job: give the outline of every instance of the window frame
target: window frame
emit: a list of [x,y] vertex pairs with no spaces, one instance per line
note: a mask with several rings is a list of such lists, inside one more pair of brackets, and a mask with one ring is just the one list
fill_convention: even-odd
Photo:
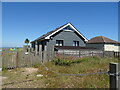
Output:
[[62,40],[56,40],[56,46],[63,46],[64,45],[64,41]]
[[79,41],[73,41],[73,46],[79,46]]

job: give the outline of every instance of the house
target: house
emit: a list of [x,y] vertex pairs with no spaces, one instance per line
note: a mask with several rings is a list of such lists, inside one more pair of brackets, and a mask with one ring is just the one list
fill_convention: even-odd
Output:
[[33,49],[33,50],[37,52],[37,53],[43,51],[53,51],[55,50],[54,46],[59,46],[63,47],[64,46],[79,47],[86,47],[86,42],[88,41],[86,37],[79,32],[71,23],[68,23],[64,25],[59,27],[54,30],[47,33],[43,35],[31,42],[31,46]]
[[98,36],[93,38],[89,40],[88,39],[87,46],[87,47],[91,47],[99,49],[105,51],[111,51],[120,52],[120,42],[118,42],[103,36]]

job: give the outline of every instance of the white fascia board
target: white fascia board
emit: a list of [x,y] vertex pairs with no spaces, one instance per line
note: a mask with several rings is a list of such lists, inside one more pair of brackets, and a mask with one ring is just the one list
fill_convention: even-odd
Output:
[[69,23],[70,26],[81,36],[86,40],[84,41],[88,41],[77,29],[72,25]]
[[46,39],[50,39],[50,36],[54,35],[56,33],[61,30],[67,26],[69,25],[67,23],[66,25],[62,27],[48,36],[44,38]]
[[67,24],[56,31],[51,34],[44,39],[50,39],[50,36],[54,35],[56,33],[64,28],[69,25],[80,35],[86,40],[84,41],[88,41],[82,34],[78,32],[78,31],[74,26],[69,23]]
[[64,29],[64,31],[69,32],[74,32],[72,30]]

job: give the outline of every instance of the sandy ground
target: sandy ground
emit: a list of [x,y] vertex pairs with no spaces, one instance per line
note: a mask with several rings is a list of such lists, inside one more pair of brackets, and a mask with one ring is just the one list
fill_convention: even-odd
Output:
[[[17,85],[18,85],[18,88],[20,84],[21,84],[22,87],[22,84],[31,83],[32,81],[27,80],[29,79],[28,77],[32,75],[35,75],[35,74],[32,74],[38,71],[38,68],[32,68],[32,67],[29,67],[29,68],[18,68],[18,72],[14,70],[9,70],[7,72],[10,72],[14,74],[17,75],[19,72],[22,76],[28,78],[28,79],[24,79],[24,80],[15,81],[13,80],[13,81],[10,81],[3,84],[6,84],[6,83],[13,83],[13,84],[7,84],[7,85],[2,86],[4,89],[5,87],[7,88],[7,87],[11,87],[12,88],[12,86],[14,84],[14,85],[16,85],[17,88]],[[5,80],[6,81],[7,80],[8,81],[7,79],[9,79],[9,76],[8,77],[6,76],[6,77],[0,76],[0,81],[4,81]],[[15,76],[16,80],[18,80],[18,78],[17,78]],[[0,83],[0,87],[3,83]],[[18,82],[18,83],[15,84],[15,82]],[[21,83],[19,84],[19,82]],[[21,70],[19,71],[19,70]],[[21,76],[20,77],[21,78]],[[29,81],[27,82],[27,81]],[[21,72],[21,73],[20,73]],[[13,82],[14,82],[14,83]],[[18,84],[19,84],[19,85]]]
[[38,71],[38,68],[25,68],[26,73],[25,71],[26,74],[30,74]]

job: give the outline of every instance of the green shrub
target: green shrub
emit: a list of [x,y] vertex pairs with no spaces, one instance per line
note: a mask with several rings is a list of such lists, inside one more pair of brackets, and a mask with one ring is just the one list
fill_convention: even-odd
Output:
[[73,63],[80,63],[82,61],[78,60],[68,60],[59,58],[55,58],[52,62],[56,65],[60,65],[63,66],[61,65],[69,66]]
[[80,63],[82,61],[78,60],[75,60],[75,63]]
[[96,56],[91,57],[95,60],[101,60],[101,58],[97,56]]
[[6,69],[3,65],[2,70],[3,71],[7,70]]
[[36,64],[32,66],[35,68],[39,68],[40,66],[40,64]]

